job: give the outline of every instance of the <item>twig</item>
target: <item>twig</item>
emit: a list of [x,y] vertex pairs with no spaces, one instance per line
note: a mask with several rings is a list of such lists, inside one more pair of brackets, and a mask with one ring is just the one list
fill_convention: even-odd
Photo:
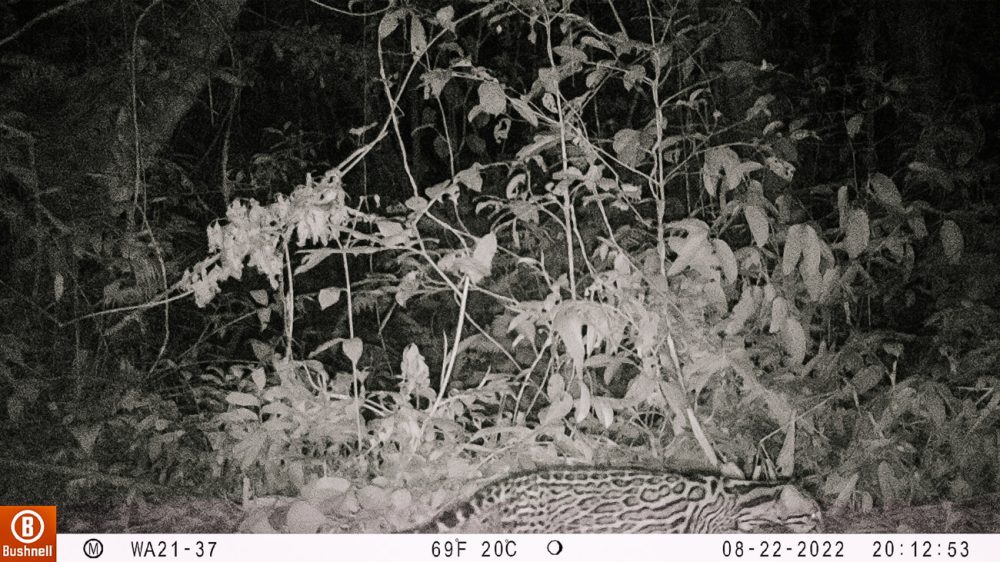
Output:
[[21,35],[34,26],[44,20],[56,16],[62,12],[70,9],[87,2],[91,0],[71,0],[71,1],[51,9],[37,16],[12,34],[0,41],[0,47],[16,39]]
[[333,11],[340,14],[356,17],[364,17],[373,16],[385,12],[389,9],[388,7],[368,12],[354,12],[335,7],[318,1],[319,0],[309,0],[311,3],[327,10]]

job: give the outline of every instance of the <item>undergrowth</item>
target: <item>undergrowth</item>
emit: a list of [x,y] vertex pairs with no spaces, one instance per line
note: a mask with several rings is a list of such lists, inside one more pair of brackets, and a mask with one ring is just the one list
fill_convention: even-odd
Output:
[[[540,465],[632,463],[696,467],[755,477],[798,477],[836,509],[967,496],[1000,483],[995,388],[997,314],[961,284],[968,258],[963,233],[976,226],[974,217],[939,209],[912,194],[980,182],[967,171],[972,156],[943,156],[933,148],[961,130],[929,124],[897,171],[864,173],[848,164],[829,181],[810,185],[796,178],[801,153],[816,148],[821,137],[786,99],[762,89],[745,111],[725,113],[717,99],[719,82],[748,73],[764,82],[776,72],[772,66],[713,65],[709,53],[718,21],[698,22],[677,6],[673,20],[650,19],[654,41],[600,28],[572,11],[537,2],[493,2],[469,10],[398,8],[384,14],[376,32],[386,118],[351,131],[358,148],[341,163],[267,199],[238,198],[208,231],[208,256],[185,273],[181,286],[203,307],[225,296],[260,327],[245,358],[185,372],[179,399],[131,389],[109,421],[77,426],[75,457],[140,467],[163,484],[214,485],[247,501],[277,494],[300,496],[346,516],[366,509],[402,526],[414,510],[445,501],[458,482]],[[415,89],[423,93],[423,118],[446,177],[424,186],[407,170],[412,195],[396,200],[349,195],[352,174],[380,143],[395,142],[405,165],[410,143],[400,134],[400,100]],[[518,34],[538,54],[531,69],[486,66],[458,41],[464,27],[483,22],[498,34]],[[936,334],[928,346],[891,327],[892,317],[922,305],[930,285],[953,287],[924,327]],[[855,139],[871,117],[859,108],[836,116],[840,139]],[[266,184],[288,172],[274,157],[255,160],[249,175]],[[21,379],[6,407],[12,417],[33,401],[31,381]],[[3,340],[0,364],[18,363],[18,343]]]

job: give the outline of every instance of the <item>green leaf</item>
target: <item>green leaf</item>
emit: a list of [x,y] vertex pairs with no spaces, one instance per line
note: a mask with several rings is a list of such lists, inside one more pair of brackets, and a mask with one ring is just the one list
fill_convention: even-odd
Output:
[[776,466],[779,476],[786,477],[790,477],[794,471],[794,460],[796,428],[794,411],[789,414],[784,440],[781,449],[777,458]]
[[345,339],[342,344],[342,348],[345,355],[355,365],[359,362],[363,349],[363,344],[361,338],[353,338]]
[[856,259],[866,250],[869,243],[870,235],[870,229],[868,215],[863,209],[854,209],[849,213],[847,223],[845,244],[848,254],[851,259]]
[[667,272],[668,276],[678,275],[689,267],[702,273],[708,267],[718,264],[718,259],[715,255],[712,248],[707,239],[707,233],[691,233],[687,238],[678,240],[671,246],[678,254],[677,258],[671,264]]
[[567,45],[560,45],[553,47],[553,52],[559,56],[561,60],[560,62],[565,65],[576,63],[582,63],[587,62],[588,58],[585,52],[575,47]]
[[857,394],[862,395],[875,387],[882,379],[884,374],[881,368],[871,365],[864,367],[853,376],[851,380],[851,384]]
[[368,510],[377,511],[383,511],[389,504],[389,493],[384,489],[373,485],[369,485],[358,490],[358,498],[362,506]]
[[745,286],[742,291],[740,299],[733,308],[732,312],[729,317],[724,331],[728,335],[733,335],[742,332],[746,324],[757,308],[757,303],[754,297],[753,292],[749,286]]
[[233,454],[245,471],[247,469],[257,462],[260,461],[267,438],[267,434],[261,431],[250,433],[233,447]]
[[286,514],[285,525],[285,531],[298,534],[314,534],[327,522],[324,514],[318,509],[306,501],[298,500],[293,503]]
[[632,166],[638,162],[640,148],[639,141],[640,135],[639,131],[633,129],[625,128],[616,132],[613,139],[612,148],[625,165]]
[[53,275],[53,297],[56,302],[60,301],[64,293],[65,285],[65,281],[64,277],[61,273],[57,272]]
[[625,396],[623,400],[624,404],[629,407],[637,406],[656,394],[658,389],[658,381],[652,377],[645,374],[641,374],[629,381]]
[[479,101],[478,105],[479,109],[491,115],[498,115],[504,111],[506,107],[506,97],[500,84],[496,82],[488,81],[480,84],[478,88]]
[[407,394],[414,394],[426,389],[430,388],[429,369],[424,358],[420,352],[416,344],[411,343],[404,349],[400,367],[400,374],[402,381],[401,390],[405,390]]
[[474,163],[473,165],[457,173],[455,177],[456,182],[466,186],[470,189],[478,193],[482,191],[483,180],[480,171],[480,166],[478,163]]
[[583,323],[578,310],[571,306],[562,306],[556,314],[553,324],[553,329],[562,341],[566,351],[572,362],[574,370],[579,374],[582,370],[585,356],[585,349],[583,339]]
[[769,333],[777,333],[782,330],[788,317],[788,304],[784,297],[774,297],[771,303],[771,315],[769,327]]
[[837,496],[833,503],[833,509],[840,513],[847,508],[851,499],[854,494],[860,474],[854,471],[849,477],[841,479],[839,478],[835,480],[832,475],[827,483],[826,488],[831,488],[831,481],[836,483],[833,491]]
[[796,170],[794,165],[783,159],[772,156],[768,156],[765,160],[766,165],[772,173],[786,181],[791,181],[793,178]]
[[575,418],[576,423],[582,423],[587,417],[590,411],[592,403],[592,398],[589,387],[581,381],[579,387],[580,396],[577,399],[575,405]]
[[427,48],[427,43],[426,32],[422,23],[418,17],[415,16],[411,18],[410,31],[410,49],[412,54],[420,57]]
[[339,301],[342,289],[335,287],[326,287],[328,288],[321,289],[318,296],[318,300],[322,311],[335,304]]
[[794,366],[801,365],[805,357],[807,340],[806,335],[802,326],[796,318],[790,316],[785,319],[784,326],[781,331],[781,338],[782,344],[789,358],[789,363]]
[[923,216],[919,214],[919,210],[913,210],[913,214],[907,218],[907,222],[915,238],[922,239],[928,236],[928,231]]
[[378,33],[379,39],[384,39],[391,35],[398,26],[400,19],[406,14],[406,10],[402,9],[398,9],[385,14],[379,24]]
[[707,193],[714,197],[717,190],[718,182],[721,177],[720,171],[725,170],[728,190],[735,189],[743,179],[738,155],[729,147],[712,147],[706,151],[704,163],[702,169],[702,181]]
[[253,353],[256,359],[263,362],[268,362],[271,358],[273,351],[272,347],[265,343],[255,339],[250,342]]
[[627,92],[632,90],[636,83],[642,81],[646,78],[646,71],[644,66],[640,65],[632,65],[626,72],[622,79],[624,88]]
[[901,207],[902,198],[900,193],[894,182],[888,177],[880,173],[872,174],[869,184],[873,190],[877,199],[884,205],[891,208],[897,208]]
[[263,290],[254,290],[249,292],[251,297],[259,306],[264,306],[268,305],[269,301],[269,297],[267,291]]
[[381,236],[388,239],[399,235],[404,232],[405,229],[403,225],[393,220],[376,219],[375,224]]
[[428,201],[423,197],[418,196],[414,196],[407,199],[404,204],[407,208],[413,211],[417,212],[421,212],[425,210],[428,205]]
[[467,272],[470,276],[470,281],[477,283],[490,274],[493,259],[497,250],[497,243],[496,236],[492,231],[478,240],[472,255],[472,259],[475,266],[474,271]]
[[723,239],[714,239],[712,242],[716,255],[718,258],[723,275],[726,281],[733,284],[737,280],[738,270],[738,265],[735,256],[730,247]]
[[941,240],[944,247],[944,253],[947,260],[952,264],[956,264],[960,261],[964,248],[964,240],[961,230],[956,223],[950,220],[945,220],[942,224],[940,231]]
[[795,269],[801,257],[806,238],[805,227],[802,225],[793,225],[788,228],[782,259],[782,273],[786,276],[790,275]]
[[767,244],[769,236],[769,225],[766,214],[762,208],[753,204],[748,204],[743,206],[743,212],[746,219],[755,243],[759,247],[763,247]]
[[263,391],[265,387],[266,383],[266,375],[263,368],[259,367],[255,367],[250,373],[251,379],[259,391]]
[[522,100],[513,98],[508,101],[519,115],[533,127],[537,127],[539,123],[538,117],[539,115],[531,106]]
[[451,6],[446,6],[439,9],[435,14],[435,18],[442,27],[453,32],[455,31],[455,26],[453,21],[454,17],[454,8]]
[[606,429],[610,427],[614,419],[614,411],[610,403],[608,398],[599,396],[593,399],[593,406],[594,412],[597,418]]
[[81,450],[86,457],[90,457],[93,451],[94,446],[99,435],[104,426],[103,422],[72,426],[70,430],[77,442]]
[[811,225],[803,225],[802,229],[803,237],[802,258],[799,264],[799,268],[800,272],[804,278],[819,278],[819,267],[821,260],[823,248],[823,242],[819,239],[818,235]]
[[539,415],[539,424],[543,426],[558,422],[564,418],[572,410],[574,403],[572,396],[568,393],[562,395],[558,400],[552,403],[549,407],[544,409]]
[[233,391],[228,393],[225,399],[227,403],[237,406],[250,407],[258,407],[260,403],[257,397],[247,393]]
[[859,133],[864,120],[864,116],[860,114],[856,114],[849,119],[846,125],[848,137],[852,139]]
[[550,376],[546,388],[546,394],[550,400],[554,400],[566,393],[565,384],[566,386],[565,380],[562,375],[557,373]]
[[838,190],[837,196],[838,206],[839,225],[842,230],[846,230],[846,228],[849,212],[849,195],[847,185],[842,185]]
[[598,38],[594,36],[589,35],[583,36],[580,40],[580,44],[589,46],[603,50],[611,53],[612,51],[608,45]]
[[250,410],[241,407],[218,415],[215,419],[220,422],[232,424],[240,424],[258,421],[258,416]]

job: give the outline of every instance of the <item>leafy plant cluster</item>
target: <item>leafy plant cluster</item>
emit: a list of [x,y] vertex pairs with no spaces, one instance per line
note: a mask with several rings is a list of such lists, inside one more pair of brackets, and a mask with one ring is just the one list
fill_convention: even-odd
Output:
[[[830,90],[811,73],[800,80],[797,100],[759,87],[742,108],[722,98],[726,83],[776,84],[789,78],[769,64],[713,63],[720,28],[735,7],[706,18],[679,2],[631,20],[591,18],[557,2],[494,1],[436,8],[395,7],[383,13],[374,32],[384,118],[349,131],[358,148],[342,162],[283,194],[273,188],[310,162],[295,146],[316,147],[288,127],[271,131],[283,140],[234,178],[250,183],[257,197],[233,200],[223,220],[208,228],[208,256],[186,272],[180,284],[200,307],[236,301],[243,319],[256,319],[262,332],[250,343],[252,355],[184,377],[188,406],[183,414],[155,395],[129,394],[113,418],[76,436],[85,457],[101,439],[125,435],[128,454],[164,482],[198,483],[197,473],[220,479],[264,509],[248,526],[269,531],[270,494],[299,496],[288,512],[288,528],[307,533],[325,524],[322,515],[378,514],[396,528],[457,492],[455,483],[536,464],[628,462],[694,466],[759,477],[798,476],[838,509],[964,496],[997,486],[995,370],[998,318],[983,294],[971,242],[989,238],[963,204],[988,175],[974,157],[982,147],[974,126],[922,115],[919,139],[899,152],[899,170],[858,167],[876,107],[900,106],[905,83],[872,75],[849,111],[822,109]],[[386,144],[395,144],[410,197],[356,196],[362,170]],[[446,173],[436,177],[413,166],[424,143]],[[403,115],[417,107],[420,133],[407,136]],[[892,330],[897,319],[912,317],[922,336]],[[18,355],[14,345],[2,345],[0,363]],[[522,50],[515,64],[506,54],[514,43]],[[344,321],[321,330],[336,312]],[[247,269],[267,283],[256,289]]]
[[[248,265],[265,274],[281,303],[285,340],[275,346],[271,363],[246,370],[253,384],[226,397],[232,409],[214,420],[224,425],[224,453],[268,490],[279,483],[302,489],[313,474],[346,473],[415,480],[443,473],[462,478],[501,467],[621,459],[715,466],[726,471],[815,474],[817,488],[839,507],[966,493],[992,476],[990,462],[968,460],[969,476],[947,461],[992,408],[944,381],[903,375],[896,369],[910,339],[901,334],[863,335],[873,301],[898,299],[918,271],[918,253],[933,251],[943,264],[959,264],[965,247],[960,226],[922,201],[908,201],[894,179],[881,173],[811,187],[795,183],[799,146],[818,140],[805,121],[774,114],[775,96],[764,93],[741,115],[723,115],[713,101],[711,86],[727,74],[703,67],[709,36],[705,26],[670,24],[654,43],[600,30],[584,18],[540,4],[494,4],[458,19],[450,7],[428,15],[404,8],[387,13],[378,27],[379,44],[407,43],[414,61],[386,91],[391,111],[375,140],[395,126],[395,105],[410,76],[419,75],[426,103],[440,110],[435,145],[455,170],[451,178],[425,189],[413,181],[414,195],[400,206],[371,214],[349,204],[342,179],[370,144],[326,175],[269,204],[234,202],[224,224],[209,229],[211,256],[186,278],[198,302],[206,302]],[[326,259],[340,257],[345,280],[352,278],[346,255],[396,255],[383,289],[400,306],[438,293],[452,296],[456,318],[434,378],[415,345],[402,353],[396,388],[373,391],[361,362],[364,344],[354,336],[329,339],[295,360],[294,313],[307,301],[352,309],[349,283],[297,296],[294,281]],[[523,28],[530,43],[545,55],[530,85],[518,90],[448,40],[471,17]],[[482,163],[480,152],[451,138],[442,98],[455,89],[473,98],[465,119],[511,155]],[[599,110],[626,95],[642,106],[608,132]],[[330,375],[316,358],[339,345],[352,369]],[[935,166],[914,157],[902,179],[907,187],[924,182]],[[476,215],[489,217],[488,229],[467,227],[459,217],[474,202]],[[495,306],[469,308],[474,296],[485,297]],[[852,117],[845,132],[854,137],[860,124]]]

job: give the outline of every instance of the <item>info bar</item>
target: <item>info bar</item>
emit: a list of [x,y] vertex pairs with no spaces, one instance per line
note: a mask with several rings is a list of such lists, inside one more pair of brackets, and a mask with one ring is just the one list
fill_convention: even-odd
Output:
[[956,560],[982,562],[1000,562],[1000,534],[827,534],[805,535],[778,534],[713,535],[345,535],[134,534],[58,534],[57,559],[65,562],[161,560],[237,562],[438,561],[475,560],[541,562],[654,562],[694,560],[708,562],[796,560],[861,561],[925,560]]

